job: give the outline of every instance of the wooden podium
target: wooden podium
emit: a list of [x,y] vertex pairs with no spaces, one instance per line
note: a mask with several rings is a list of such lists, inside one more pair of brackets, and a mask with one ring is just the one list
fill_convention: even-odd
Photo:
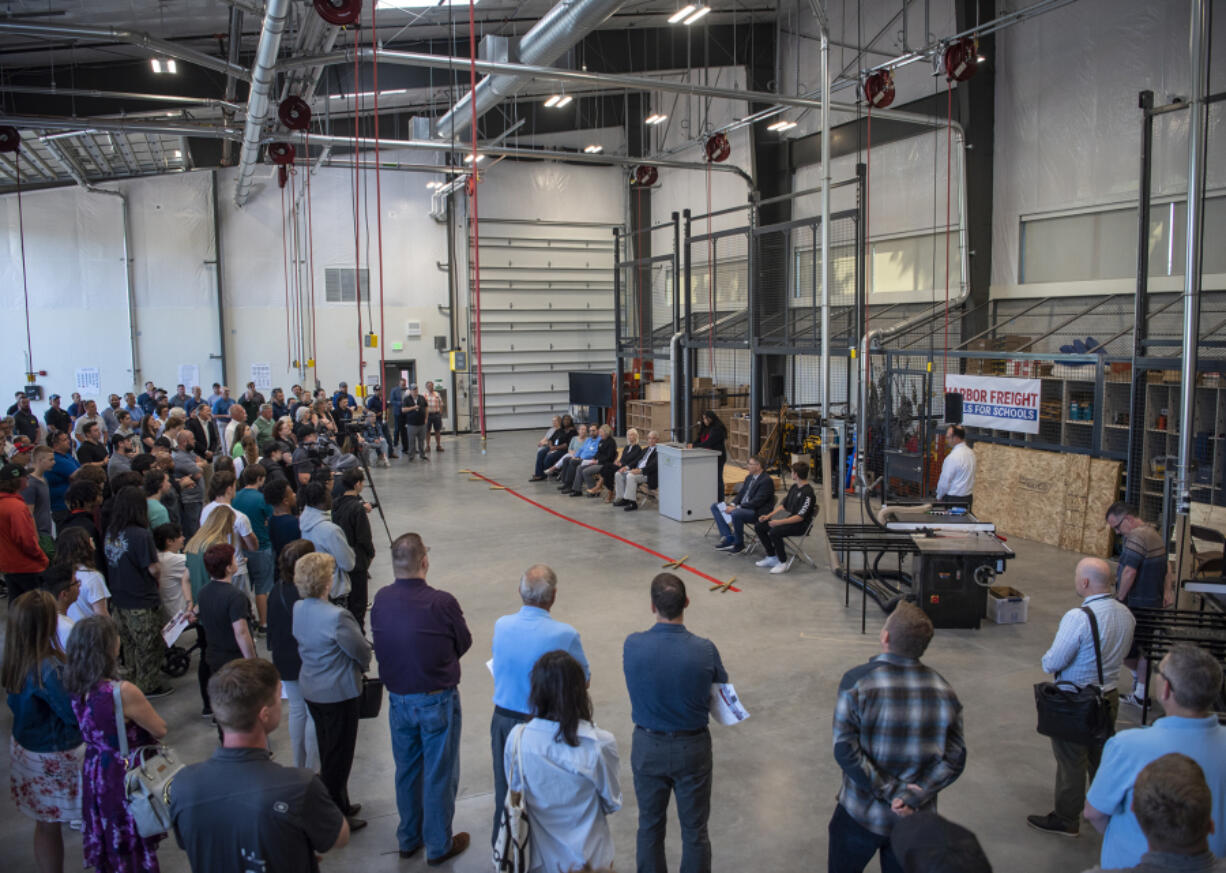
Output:
[[662,516],[682,522],[703,520],[710,517],[710,507],[715,501],[713,496],[718,472],[719,452],[698,448],[685,448],[682,444],[670,443],[658,446],[659,511]]

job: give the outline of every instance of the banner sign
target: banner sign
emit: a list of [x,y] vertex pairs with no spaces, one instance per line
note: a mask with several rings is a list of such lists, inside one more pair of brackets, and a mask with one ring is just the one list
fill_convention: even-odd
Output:
[[949,374],[945,380],[946,393],[961,393],[963,397],[963,425],[1033,434],[1038,434],[1041,384],[1039,379],[1021,379]]

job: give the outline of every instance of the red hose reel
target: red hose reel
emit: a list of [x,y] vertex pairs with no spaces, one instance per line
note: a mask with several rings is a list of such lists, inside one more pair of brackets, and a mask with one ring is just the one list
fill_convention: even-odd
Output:
[[640,165],[634,170],[633,179],[633,183],[640,187],[649,187],[655,184],[658,180],[659,175],[658,170],[655,166],[645,165]]
[[978,64],[978,51],[976,43],[968,37],[960,39],[951,43],[946,47],[943,59],[943,66],[947,76],[951,81],[964,82],[971,78],[977,70]]
[[362,9],[362,0],[314,0],[313,5],[316,12],[327,23],[338,26],[347,26],[358,22]]
[[886,69],[876,71],[866,77],[863,86],[863,91],[866,101],[874,108],[883,109],[889,107],[894,101],[896,93],[894,79],[891,70]]
[[300,131],[308,129],[312,115],[310,107],[305,100],[298,96],[292,94],[280,103],[278,109],[278,118],[285,127],[291,130]]
[[276,142],[268,145],[267,150],[268,157],[274,165],[281,166],[285,166],[292,165],[295,159],[296,151],[292,143]]
[[0,153],[15,153],[19,151],[21,143],[21,137],[18,129],[11,126],[0,126]]
[[727,137],[723,132],[715,134],[706,140],[705,145],[705,152],[708,162],[723,162],[730,156],[731,148]]

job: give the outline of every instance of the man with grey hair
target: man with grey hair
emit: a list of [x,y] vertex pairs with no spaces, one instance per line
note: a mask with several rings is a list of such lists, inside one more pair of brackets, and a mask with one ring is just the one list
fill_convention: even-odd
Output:
[[262,445],[266,440],[270,439],[276,422],[273,413],[273,407],[271,403],[264,403],[259,406],[258,413],[252,424],[252,428],[256,435],[257,445]]
[[195,439],[193,432],[184,427],[176,436],[176,449],[172,454],[173,474],[176,479],[190,478],[194,484],[180,489],[180,522],[185,538],[190,539],[199,528],[205,493],[203,484],[205,464],[194,451]]
[[1210,652],[1183,643],[1172,648],[1157,666],[1156,696],[1166,714],[1149,728],[1126,731],[1109,739],[1104,747],[1102,762],[1088,793],[1083,815],[1104,835],[1099,863],[1105,869],[1130,867],[1139,863],[1147,850],[1147,840],[1133,808],[1134,781],[1147,764],[1169,753],[1180,752],[1200,765],[1213,795],[1212,812],[1213,829],[1209,837],[1209,846],[1218,857],[1226,856],[1226,728],[1220,724],[1214,709],[1221,695],[1223,670]]
[[[1080,607],[1069,610],[1062,618],[1053,643],[1042,659],[1043,670],[1054,675],[1055,680],[1068,682],[1081,687],[1096,685],[1101,688],[1109,704],[1112,724],[1118,712],[1119,696],[1117,685],[1122,664],[1132,642],[1135,620],[1130,610],[1113,597],[1114,587],[1110,566],[1099,558],[1085,558],[1078,563],[1075,572],[1075,591],[1083,600]],[[1057,766],[1056,782],[1053,811],[1046,815],[1029,815],[1027,824],[1035,830],[1070,837],[1078,837],[1088,778],[1093,781],[1102,757],[1103,742],[1087,744],[1052,738],[1051,743]],[[1096,647],[1101,653],[1101,681],[1099,675]]]
[[577,631],[572,627],[551,617],[550,612],[556,600],[557,576],[548,565],[536,564],[526,570],[519,582],[518,590],[523,605],[518,612],[498,618],[494,629],[491,666],[494,680],[494,710],[490,727],[495,786],[492,843],[496,840],[507,787],[507,779],[503,764],[507,737],[516,725],[531,720],[530,675],[537,660],[545,653],[558,650],[566,651],[579,662],[590,680],[590,669]]

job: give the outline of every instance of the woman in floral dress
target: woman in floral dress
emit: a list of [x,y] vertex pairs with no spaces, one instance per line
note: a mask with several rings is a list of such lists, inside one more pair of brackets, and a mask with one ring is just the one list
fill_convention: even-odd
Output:
[[161,837],[141,838],[126,808],[124,784],[126,766],[120,755],[112,685],[120,684],[129,751],[165,737],[168,727],[139,689],[130,682],[117,680],[120,641],[116,625],[109,617],[95,616],[76,623],[70,636],[64,680],[86,745],[83,770],[83,847],[85,864],[102,873],[159,873],[156,849]]

